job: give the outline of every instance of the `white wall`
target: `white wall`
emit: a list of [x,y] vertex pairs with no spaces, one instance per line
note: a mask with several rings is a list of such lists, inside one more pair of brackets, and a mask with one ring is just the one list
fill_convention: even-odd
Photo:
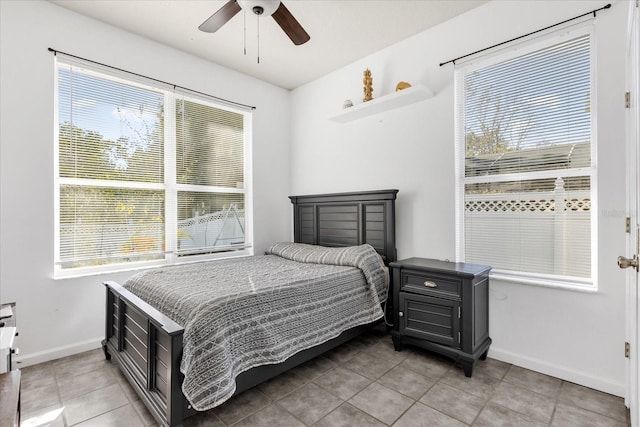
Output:
[[48,47],[221,97],[256,106],[253,118],[253,164],[255,253],[262,253],[271,242],[289,239],[291,232],[289,189],[289,130],[290,92],[74,13],[44,1],[0,1],[0,77],[0,302],[16,301],[22,366],[96,347],[104,335],[104,280],[124,281],[131,273],[123,273],[53,281],[52,276],[54,261],[53,131],[54,127],[54,61]]
[[[452,65],[439,67],[439,63],[589,11],[600,6],[592,1],[494,1],[292,91],[291,191],[298,194],[389,188],[399,188],[397,207],[397,245],[399,258],[414,256],[455,259],[454,186],[454,98]],[[623,96],[627,2],[614,2],[612,9],[598,14],[596,30],[598,171],[599,208],[598,213],[599,291],[594,294],[493,281],[490,296],[490,328],[493,341],[490,356],[618,395],[624,395],[624,275],[615,264],[616,256],[625,252],[624,218],[625,196],[624,154],[625,145]],[[362,97],[362,73],[368,67],[372,72],[375,98],[391,93],[399,80],[426,85],[435,91],[435,97],[419,103],[345,124],[339,124],[326,119],[339,111],[345,98],[360,104]]]

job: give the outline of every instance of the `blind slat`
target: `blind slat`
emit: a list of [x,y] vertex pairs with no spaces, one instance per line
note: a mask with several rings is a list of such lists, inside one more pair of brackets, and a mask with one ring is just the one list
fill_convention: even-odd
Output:
[[[59,270],[165,259],[167,254],[176,253],[182,256],[242,249],[251,245],[245,238],[245,119],[248,114],[217,107],[210,102],[175,94],[165,89],[126,80],[58,61],[58,112],[59,122],[57,144],[58,197],[57,205],[58,217],[56,265]],[[177,185],[187,185],[191,191],[177,191]],[[165,170],[168,161],[177,167]]]
[[[591,35],[587,33],[570,40],[552,43],[544,49],[518,56],[516,51],[512,58],[469,72],[463,68],[456,71],[460,77],[455,84],[463,86],[458,94],[460,129],[457,133],[458,154],[463,157],[457,189],[462,193],[459,217],[461,234],[458,243],[462,248],[465,261],[491,265],[498,270],[533,276],[556,277],[561,281],[567,278],[582,283],[591,279],[592,245],[592,195],[591,182],[595,172],[591,151]],[[492,178],[483,183],[483,176]]]

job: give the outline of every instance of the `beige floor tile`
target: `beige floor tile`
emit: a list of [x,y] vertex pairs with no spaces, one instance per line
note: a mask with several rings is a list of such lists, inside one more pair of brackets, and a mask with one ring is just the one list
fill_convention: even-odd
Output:
[[406,359],[413,353],[410,351],[403,351],[399,352],[395,350],[393,343],[390,337],[385,338],[387,339],[382,339],[370,346],[364,351],[369,354],[377,358],[383,358],[387,360],[396,364],[403,362]]
[[432,378],[436,380],[440,378],[448,372],[453,365],[453,362],[448,359],[442,357],[429,352],[418,349],[411,352],[408,358],[402,362],[403,366],[424,376]]
[[394,367],[397,363],[386,360],[387,359],[378,358],[364,351],[358,354],[348,361],[343,364],[344,367],[353,371],[372,380],[376,380]]
[[200,412],[184,420],[183,427],[225,427],[226,425],[218,418],[213,409],[208,411]]
[[553,398],[557,398],[562,385],[562,380],[540,373],[517,366],[511,366],[511,367],[504,377],[504,381],[521,386],[540,394]]
[[237,423],[233,427],[304,427],[304,424],[293,416],[288,412],[275,404],[272,404]]
[[488,403],[479,414],[473,424],[474,427],[541,427],[548,426],[548,424],[534,420],[522,414],[505,407],[492,403]]
[[384,427],[385,425],[371,416],[361,411],[348,403],[344,403],[332,412],[315,424],[316,427],[352,427],[356,426],[361,427]]
[[53,382],[46,385],[21,392],[21,410],[26,413],[33,412],[56,405],[61,403],[58,393],[57,383]]
[[362,351],[363,348],[352,344],[349,341],[324,354],[324,356],[338,364],[344,363],[352,358],[357,354]]
[[475,395],[484,399],[488,399],[501,382],[500,380],[492,376],[479,372],[475,372],[472,377],[466,377],[461,369],[452,368],[443,375],[440,381],[446,384],[471,394]]
[[298,389],[308,382],[308,380],[292,371],[288,371],[262,384],[258,385],[259,389],[272,400],[277,400]]
[[465,427],[465,424],[421,403],[417,402],[408,410],[402,416],[394,425],[394,427],[414,427],[418,426],[441,427]]
[[75,425],[73,427],[144,427],[144,425],[139,418],[135,410],[131,404],[130,404],[108,412]]
[[62,402],[65,407],[65,415],[67,423],[70,426],[95,417],[129,404],[129,402],[121,390],[118,384],[112,385]]
[[57,380],[63,380],[75,376],[97,370],[110,366],[110,362],[106,361],[104,358],[100,359],[87,357],[75,360],[66,360],[55,364],[54,369]]
[[319,356],[293,369],[292,368],[292,372],[302,377],[308,381],[310,381],[318,377],[324,373],[338,365],[333,361],[323,356]]
[[414,401],[407,397],[378,383],[373,383],[356,395],[347,402],[383,422],[388,424],[392,424],[397,419],[412,405]]
[[432,387],[419,401],[426,405],[467,424],[471,424],[482,409],[487,400],[439,382]]
[[21,413],[21,427],[65,427],[64,418],[63,419],[64,408],[61,403],[52,406],[29,412],[22,410]]
[[627,412],[624,406],[622,398],[611,395],[579,385],[567,382],[563,382],[561,390],[557,400],[563,403],[573,405],[603,415],[613,418],[620,421],[626,421],[627,417]]
[[555,403],[555,399],[550,398],[513,384],[503,382],[497,387],[489,401],[525,415],[529,418],[548,424],[551,420],[553,414]]
[[79,396],[105,387],[117,383],[117,381],[110,366],[105,366],[99,369],[75,376],[58,379],[58,387],[61,399],[64,400]]
[[24,393],[36,388],[46,386],[55,383],[56,380],[54,370],[54,364],[50,362],[30,366],[25,368],[21,368],[21,391]]
[[436,383],[436,380],[424,376],[401,365],[395,367],[378,379],[378,382],[415,400],[419,399],[430,388]]
[[347,400],[370,384],[373,381],[350,370],[338,367],[326,373],[320,377],[315,379],[314,383],[343,400]]
[[553,427],[627,427],[627,422],[624,422],[600,415],[584,409],[573,406],[558,403],[554,415],[551,425]]
[[511,364],[494,359],[488,358],[484,360],[478,360],[474,368],[474,374],[477,373],[488,375],[500,380],[502,380],[511,367]]
[[146,427],[152,426],[156,423],[155,419],[144,405],[140,399],[131,403],[141,420],[143,425]]
[[225,424],[230,425],[254,413],[270,404],[272,401],[263,393],[257,388],[252,388],[232,398],[218,407],[214,409],[215,415],[221,419]]
[[343,401],[335,396],[316,385],[312,383],[308,383],[297,391],[279,400],[278,404],[304,423],[309,426],[319,420],[339,406]]

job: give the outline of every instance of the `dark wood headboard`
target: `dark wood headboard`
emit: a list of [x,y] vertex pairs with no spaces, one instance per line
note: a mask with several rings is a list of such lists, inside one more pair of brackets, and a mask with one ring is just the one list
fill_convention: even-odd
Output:
[[332,247],[354,246],[366,243],[374,247],[387,264],[396,260],[395,221],[395,201],[398,190],[381,190],[373,191],[316,195],[293,196],[289,197],[294,206],[294,242],[303,243]]

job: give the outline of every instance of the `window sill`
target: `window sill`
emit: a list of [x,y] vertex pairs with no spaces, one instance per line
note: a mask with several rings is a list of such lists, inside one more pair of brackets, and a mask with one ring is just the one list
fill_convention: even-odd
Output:
[[530,275],[516,274],[512,272],[496,270],[492,270],[489,277],[492,280],[517,284],[527,285],[564,290],[587,293],[597,293],[598,289],[597,284],[592,279],[586,279],[580,280],[573,278],[559,278],[541,277]]
[[179,258],[174,261],[161,260],[155,261],[140,262],[128,264],[122,264],[99,267],[80,268],[61,271],[54,271],[52,278],[57,281],[58,280],[70,279],[111,274],[127,272],[135,272],[135,271],[168,266],[173,266],[204,262],[252,256],[254,255],[252,247],[244,250],[204,255],[194,255],[183,258]]

